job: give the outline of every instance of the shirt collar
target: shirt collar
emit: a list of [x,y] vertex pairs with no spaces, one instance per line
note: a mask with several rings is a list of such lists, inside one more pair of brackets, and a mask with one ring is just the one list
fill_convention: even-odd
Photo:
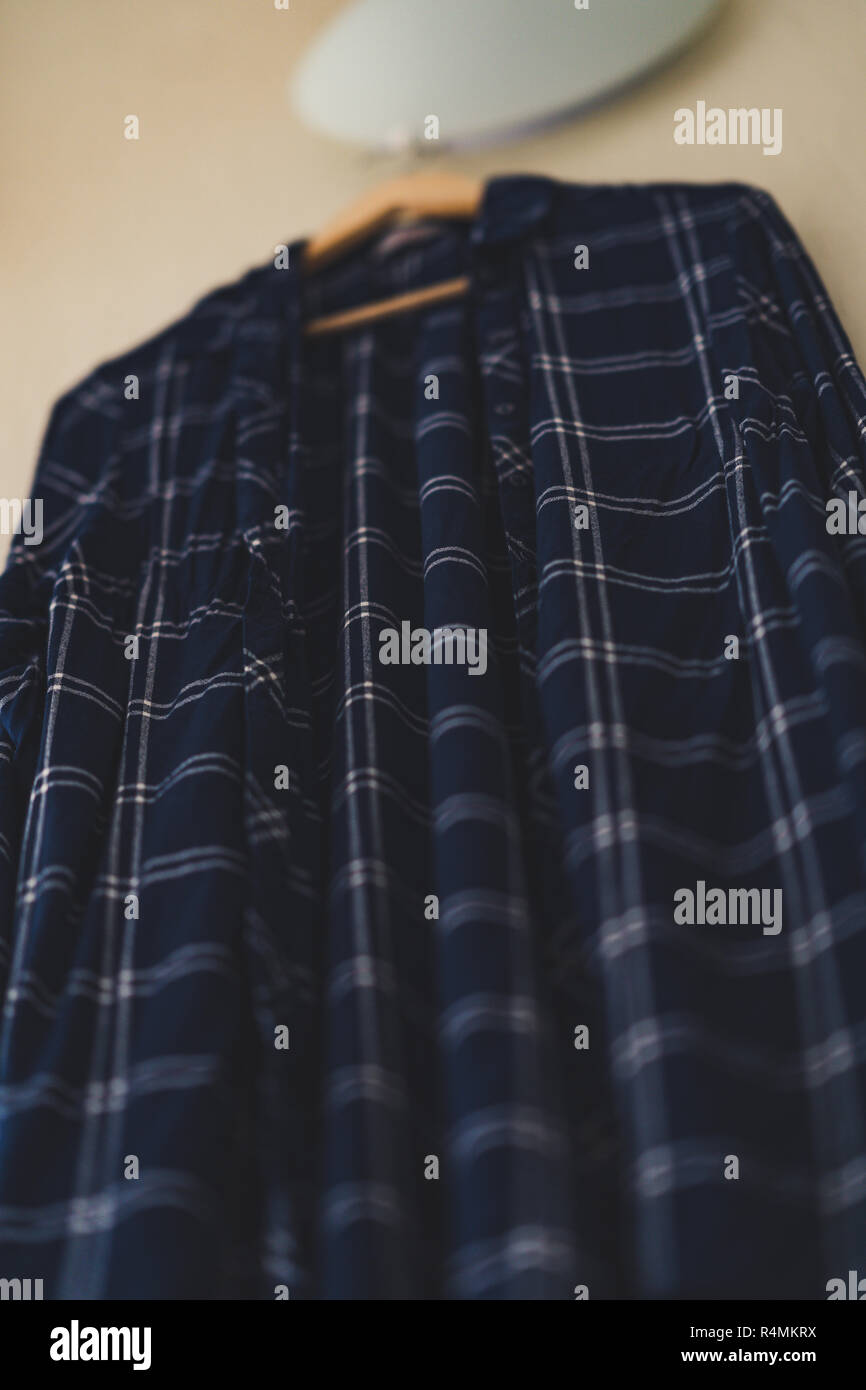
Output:
[[557,185],[555,180],[545,176],[529,175],[508,175],[491,178],[485,186],[479,211],[471,232],[471,241],[477,245],[500,244],[516,240],[533,232],[546,219],[552,208]]

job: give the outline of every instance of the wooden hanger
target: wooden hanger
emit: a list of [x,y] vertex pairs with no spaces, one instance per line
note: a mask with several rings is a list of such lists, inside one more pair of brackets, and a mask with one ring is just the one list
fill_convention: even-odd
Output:
[[[413,221],[427,218],[471,220],[477,215],[484,185],[463,175],[440,172],[398,177],[368,192],[307,243],[302,262],[304,270],[313,273],[330,263],[375,233],[398,221]],[[464,276],[348,310],[322,316],[308,322],[303,329],[307,335],[324,335],[463,294],[469,289],[469,278]]]

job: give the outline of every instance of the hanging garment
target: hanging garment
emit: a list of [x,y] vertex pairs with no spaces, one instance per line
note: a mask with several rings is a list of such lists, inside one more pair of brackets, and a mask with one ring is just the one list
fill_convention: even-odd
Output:
[[[824,1298],[827,1281],[866,1266],[866,660],[866,542],[855,523],[864,488],[866,385],[815,270],[771,198],[747,186],[564,186],[542,177],[501,177],[488,184],[477,221],[373,240],[309,282],[297,271],[302,245],[202,300],[182,321],[96,370],[53,409],[33,487],[45,510],[41,545],[17,536],[0,587],[0,897],[3,989],[0,1040],[0,1276],[43,1278],[45,1298]],[[303,320],[467,273],[469,297],[330,337],[305,339]]]

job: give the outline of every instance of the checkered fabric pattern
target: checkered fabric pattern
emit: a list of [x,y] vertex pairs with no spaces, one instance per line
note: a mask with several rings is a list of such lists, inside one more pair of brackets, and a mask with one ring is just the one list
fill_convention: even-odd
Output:
[[[477,220],[372,240],[310,281],[299,269],[301,247],[208,296],[160,335],[98,368],[54,407],[32,490],[45,503],[43,543],[14,542],[0,591],[0,1276],[43,1278],[46,1298],[290,1298],[514,1299],[734,1297],[825,1298],[825,1281],[866,1263],[866,537],[827,533],[826,500],[866,494],[866,384],[812,263],[771,198],[746,185],[569,186],[518,175],[489,182]],[[408,620],[414,627],[471,626],[489,633],[488,667],[381,664],[379,634]],[[676,923],[673,894],[702,880],[712,887],[783,890],[783,929]],[[305,338],[304,319],[466,273],[469,296],[329,337]]]

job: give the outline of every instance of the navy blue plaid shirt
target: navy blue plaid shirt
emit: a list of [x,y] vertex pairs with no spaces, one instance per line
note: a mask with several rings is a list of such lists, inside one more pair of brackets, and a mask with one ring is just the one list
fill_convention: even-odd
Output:
[[[866,386],[830,302],[796,236],[768,195],[742,185],[592,187],[516,176],[490,182],[478,219],[376,238],[308,282],[293,242],[287,271],[271,264],[208,296],[158,336],[95,370],[52,412],[32,491],[45,507],[42,544],[15,542],[0,587],[0,1276],[43,1278],[45,1298],[386,1298],[825,1297],[826,1281],[866,1267],[866,538],[827,530],[827,500],[866,497]],[[463,274],[472,280],[468,297],[324,338],[304,337],[303,320]],[[383,632],[484,632],[487,664],[381,661]],[[779,931],[752,920],[677,920],[676,894],[749,902],[755,888],[783,904]]]

